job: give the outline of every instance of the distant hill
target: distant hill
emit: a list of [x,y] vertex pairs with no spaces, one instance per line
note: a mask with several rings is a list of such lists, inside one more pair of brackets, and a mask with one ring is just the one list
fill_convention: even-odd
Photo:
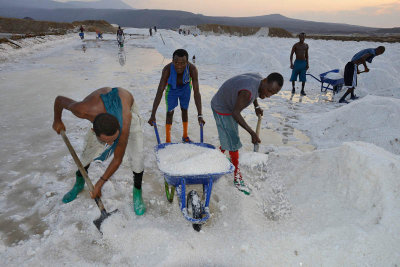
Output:
[[[155,25],[159,28],[177,28],[182,25],[218,24],[235,26],[256,27],[274,27],[283,28],[293,33],[303,32],[314,34],[334,34],[371,33],[379,31],[380,34],[386,33],[386,29],[382,29],[352,25],[335,23],[328,23],[309,21],[289,18],[278,14],[250,17],[220,17],[206,16],[189,12],[169,10],[154,10],[144,9],[140,10],[128,9],[107,9],[61,8],[51,9],[3,7],[0,10],[0,16],[20,18],[26,17],[30,17],[36,20],[44,20],[62,22],[70,22],[78,20],[103,20],[126,27],[134,27],[143,28],[150,27]],[[15,2],[23,2],[28,0],[12,0]],[[0,0],[0,8],[2,3],[10,0]],[[35,0],[38,2],[50,0]],[[111,0],[119,2],[122,0]]]
[[126,4],[120,0],[99,0],[90,2],[74,1],[64,3],[51,0],[0,0],[0,8],[6,7],[11,8],[39,8],[44,9],[67,8],[84,8],[107,9],[132,9],[132,7]]
[[85,31],[94,32],[98,30],[104,33],[116,33],[116,28],[115,28],[107,22],[102,20],[97,20],[75,21],[72,23],[61,22],[43,21],[33,21],[28,19],[24,19],[8,18],[0,17],[0,32],[15,34],[26,34],[30,35],[41,34],[64,34],[71,31],[75,30],[77,31],[80,25],[84,25]]

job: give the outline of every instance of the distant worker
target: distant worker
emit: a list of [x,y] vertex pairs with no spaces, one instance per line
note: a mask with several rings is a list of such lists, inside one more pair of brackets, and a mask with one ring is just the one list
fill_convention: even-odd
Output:
[[150,36],[152,36],[152,28],[150,26],[149,31]]
[[119,26],[116,35],[117,33],[117,38],[118,44],[120,47],[124,47],[123,46],[125,35],[122,28]]
[[192,60],[193,64],[195,64],[195,58],[196,60],[195,55],[193,55]]
[[100,30],[96,29],[96,39],[103,39],[102,32]]
[[[299,79],[302,83],[302,88],[300,94],[304,96],[306,95],[304,91],[306,80],[306,72],[309,68],[309,61],[308,48],[309,50],[308,44],[304,43],[305,37],[305,33],[299,33],[299,42],[293,45],[290,56],[290,67],[292,70],[292,74],[290,80],[292,83],[292,94],[296,93],[295,92],[295,81],[297,80],[297,76],[299,76]],[[294,52],[296,55],[296,59],[293,65],[293,56]]]
[[157,30],[157,27],[155,25],[154,27],[154,31],[156,34]]
[[79,31],[80,29],[80,31],[79,35],[81,39],[84,39],[84,29],[83,25],[81,25]]
[[[373,58],[384,53],[385,51],[385,46],[380,46],[376,48],[371,48],[365,49],[355,54],[351,60],[351,61],[346,64],[344,72],[344,79],[345,85],[348,89],[339,101],[339,103],[350,103],[344,99],[351,93],[350,99],[355,100],[359,98],[353,93],[357,85],[357,74],[363,73],[365,72],[369,72],[366,62],[372,63]],[[364,64],[364,71],[359,71],[359,65]]]

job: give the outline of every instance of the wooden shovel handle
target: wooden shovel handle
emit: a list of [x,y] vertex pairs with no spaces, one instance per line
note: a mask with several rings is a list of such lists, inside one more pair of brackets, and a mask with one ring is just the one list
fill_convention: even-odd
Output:
[[259,136],[260,130],[262,118],[263,117],[259,114],[258,116],[257,114],[258,118],[256,129],[256,134],[258,138]]
[[[77,155],[68,138],[65,133],[62,129],[60,133],[65,143],[81,174],[82,174],[85,181],[88,186],[90,192],[93,192],[94,188],[94,187],[87,173]],[[100,210],[101,211],[105,209],[103,204],[100,198],[96,198],[95,200]]]

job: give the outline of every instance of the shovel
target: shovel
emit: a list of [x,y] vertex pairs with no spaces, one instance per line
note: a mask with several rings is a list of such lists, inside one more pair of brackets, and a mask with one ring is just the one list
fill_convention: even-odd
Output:
[[[258,118],[256,129],[256,134],[258,138],[259,136],[260,130],[262,117],[259,113],[258,116],[257,114]],[[259,150],[259,144],[257,143],[255,144],[254,145],[254,152],[258,152]]]
[[[87,173],[77,155],[68,138],[65,133],[66,132],[62,130],[60,133],[74,160],[85,181],[89,188],[89,190],[91,193],[94,189],[93,185]],[[100,210],[101,214],[99,218],[93,221],[98,230],[102,233],[100,228],[103,221],[113,213],[119,210],[116,209],[110,213],[106,211],[100,197],[98,197],[94,199],[97,205]]]

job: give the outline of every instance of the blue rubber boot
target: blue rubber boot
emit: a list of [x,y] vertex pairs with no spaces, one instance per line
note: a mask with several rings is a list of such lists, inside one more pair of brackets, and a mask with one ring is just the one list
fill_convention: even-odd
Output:
[[76,174],[76,181],[73,187],[70,191],[65,194],[62,200],[63,203],[68,203],[74,200],[77,196],[83,189],[85,184],[85,180],[84,179],[79,171],[77,171]]
[[134,187],[133,190],[133,204],[134,210],[136,215],[142,215],[146,212],[146,208],[142,197],[142,190]]

